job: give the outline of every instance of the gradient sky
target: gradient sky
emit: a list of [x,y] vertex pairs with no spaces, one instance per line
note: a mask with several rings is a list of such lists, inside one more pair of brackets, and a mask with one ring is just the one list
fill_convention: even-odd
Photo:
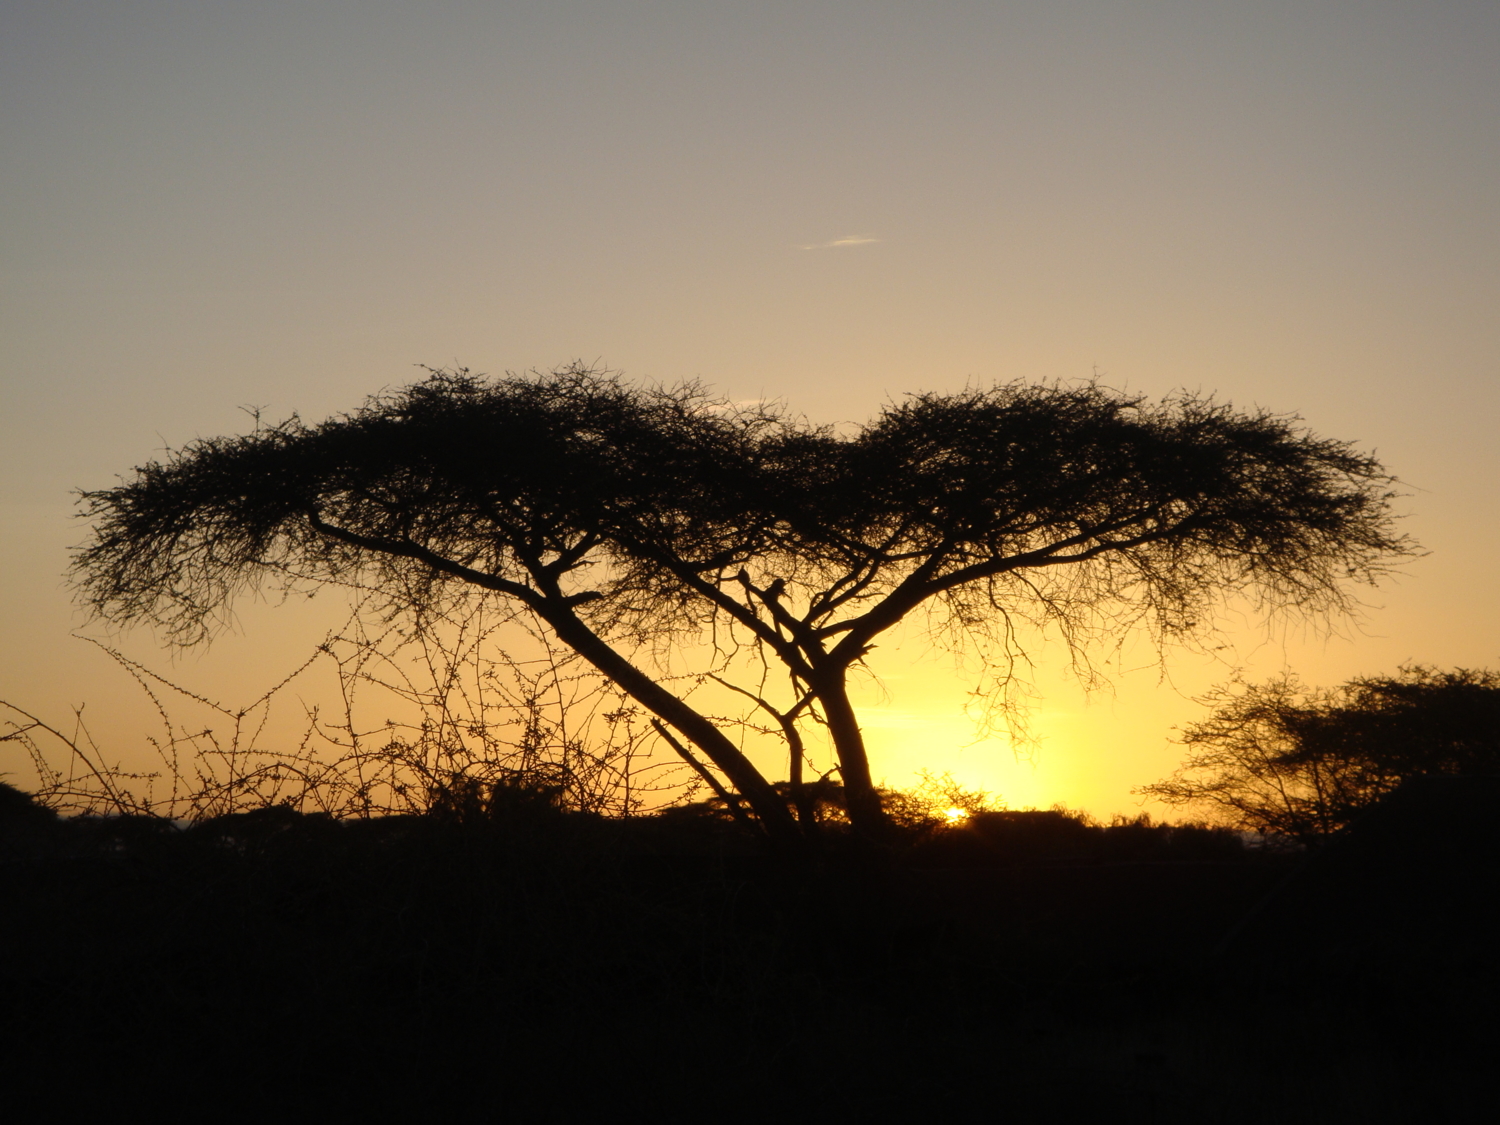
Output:
[[[1086,695],[1062,673],[1056,646],[1039,652],[1033,752],[1019,760],[1003,738],[980,743],[961,712],[971,680],[916,643],[876,654],[885,687],[869,717],[876,775],[903,785],[921,763],[996,791],[1013,805],[1068,803],[1105,815],[1138,807],[1129,790],[1166,774],[1182,755],[1170,728],[1205,715],[1193,698],[1237,669],[1256,679],[1290,668],[1324,685],[1416,661],[1446,666],[1500,665],[1500,602],[1494,591],[1500,471],[1500,7],[1491,2],[837,3],[482,3],[459,0],[0,0],[0,284],[0,696],[61,721],[86,701],[93,730],[127,759],[144,720],[118,668],[71,634],[83,625],[58,577],[83,529],[70,520],[72,488],[102,487],[167,447],[248,426],[242,406],[318,419],[415,377],[418,363],[500,372],[587,359],[657,382],[700,377],[734,399],[781,398],[818,421],[861,420],[903,393],[1006,380],[1089,378],[1156,396],[1182,386],[1301,416],[1316,432],[1372,447],[1407,484],[1407,527],[1431,552],[1376,592],[1361,623],[1267,631],[1233,615],[1213,657],[1168,654],[1165,680],[1148,645],[1127,644],[1112,693]],[[144,629],[120,641],[129,654],[217,697],[253,699],[321,638],[326,617],[252,607],[237,634],[173,663]]]

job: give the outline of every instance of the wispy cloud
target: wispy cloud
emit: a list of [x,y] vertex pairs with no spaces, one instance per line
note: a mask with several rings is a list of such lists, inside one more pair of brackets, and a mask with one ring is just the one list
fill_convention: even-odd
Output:
[[835,249],[862,246],[881,241],[873,236],[865,235],[848,235],[819,244],[803,245],[801,249],[808,250]]

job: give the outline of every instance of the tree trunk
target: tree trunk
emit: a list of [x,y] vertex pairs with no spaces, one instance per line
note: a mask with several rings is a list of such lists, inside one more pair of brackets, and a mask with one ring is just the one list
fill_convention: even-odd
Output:
[[883,843],[890,838],[890,823],[872,780],[867,753],[858,719],[848,697],[844,671],[840,669],[818,688],[818,698],[838,757],[849,819],[854,831],[868,842]]
[[778,851],[799,855],[804,849],[804,837],[787,804],[737,746],[708,719],[625,659],[569,610],[549,607],[541,615],[564,642],[642,705],[693,743],[722,771],[754,811],[767,838]]

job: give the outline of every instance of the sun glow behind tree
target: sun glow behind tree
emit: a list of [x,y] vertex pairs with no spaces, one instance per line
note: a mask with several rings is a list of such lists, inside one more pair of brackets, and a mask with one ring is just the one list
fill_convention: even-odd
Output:
[[[508,602],[650,714],[652,727],[731,808],[753,810],[758,829],[780,848],[799,848],[817,829],[807,774],[809,729],[828,737],[851,825],[871,843],[889,830],[852,691],[879,639],[920,612],[940,644],[975,653],[998,680],[991,697],[1003,708],[1032,633],[1058,633],[1081,668],[1097,639],[1143,629],[1160,645],[1194,640],[1224,597],[1251,596],[1266,610],[1323,616],[1348,610],[1351,582],[1373,583],[1416,548],[1392,527],[1392,479],[1375,458],[1309,432],[1295,420],[1182,393],[1155,403],[1098,385],[1006,385],[949,395],[915,394],[848,435],[766,406],[739,408],[690,383],[674,388],[630,386],[615,375],[577,364],[550,373],[493,380],[449,370],[313,427],[296,418],[239,437],[199,440],[116,488],[83,495],[94,536],[74,560],[81,595],[106,621],[152,621],[180,644],[210,637],[238,594],[272,584],[290,592],[356,583],[374,591],[392,617],[443,618],[478,598]],[[747,699],[766,733],[781,735],[792,808],[734,735],[738,726],[691,696],[709,683]],[[712,659],[683,678],[673,670],[685,650],[708,644]]]
[[[68,518],[71,488],[102,488],[155,449],[241,428],[241,403],[319,418],[409,379],[415,361],[462,362],[490,371],[603,355],[643,379],[707,379],[736,401],[782,398],[819,420],[864,419],[909,391],[1088,376],[1155,397],[1182,386],[1305,414],[1312,426],[1377,448],[1413,487],[1411,530],[1433,553],[1372,599],[1366,633],[1274,637],[1236,620],[1239,654],[1213,666],[1175,652],[1166,684],[1144,656],[1087,700],[1050,654],[1037,662],[1030,765],[953,716],[946,664],[905,669],[924,649],[893,642],[871,656],[890,692],[874,702],[932,718],[931,734],[870,731],[876,778],[909,780],[917,754],[953,755],[935,768],[1001,770],[973,782],[1008,791],[1010,775],[1047,790],[1019,800],[1128,810],[1131,790],[1175,764],[1169,729],[1203,717],[1193,699],[1240,668],[1257,680],[1290,669],[1331,684],[1417,660],[1442,666],[1494,664],[1500,602],[1485,598],[1497,549],[1500,389],[1494,344],[1497,128],[1496,6],[1159,5],[713,6],[684,19],[671,5],[493,5],[204,5],[138,0],[81,21],[69,5],[11,5],[7,13],[7,265],[1,426],[0,692],[53,717],[79,705],[114,754],[130,757],[156,718],[106,656],[67,637],[80,624],[58,579],[81,530]],[[337,620],[313,606],[240,610],[245,629],[206,653],[168,659],[144,630],[115,640],[136,659],[223,701],[252,697],[297,665]]]

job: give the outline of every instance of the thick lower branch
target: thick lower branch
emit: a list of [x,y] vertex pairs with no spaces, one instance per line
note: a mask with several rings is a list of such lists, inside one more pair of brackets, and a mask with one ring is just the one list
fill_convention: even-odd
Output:
[[796,846],[801,836],[786,804],[748,758],[716,725],[623,657],[579,619],[562,599],[545,599],[537,612],[566,644],[646,708],[693,743],[719,768],[753,809],[769,839],[779,844]]
[[748,825],[749,821],[737,796],[727,790],[708,768],[702,764],[680,740],[676,738],[661,720],[652,718],[652,727],[699,776],[725,805],[736,821]]

